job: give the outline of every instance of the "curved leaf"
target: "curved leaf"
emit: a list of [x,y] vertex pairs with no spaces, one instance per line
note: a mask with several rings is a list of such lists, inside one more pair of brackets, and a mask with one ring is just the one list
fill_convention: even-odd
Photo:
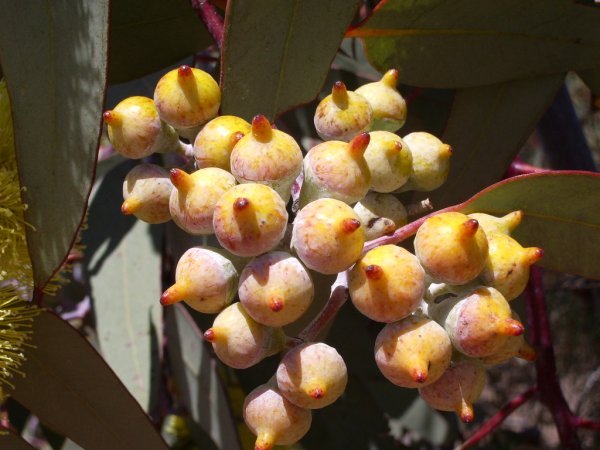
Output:
[[[171,364],[180,394],[180,399],[190,413],[194,424],[210,436],[220,449],[235,450],[241,449],[236,428],[228,401],[228,398],[216,369],[213,359],[206,349],[202,334],[192,318],[183,305],[178,304],[166,310],[166,321],[167,339]],[[196,439],[200,443],[205,437],[196,428],[191,427]]]
[[76,442],[87,450],[125,449],[164,450],[168,448],[162,440],[147,417],[133,398],[100,356],[76,330],[54,314],[44,310],[33,320],[32,346],[24,349],[26,360],[21,368],[27,376],[14,378],[15,389],[10,394],[39,418],[43,423]]
[[538,246],[544,248],[544,256],[537,264],[546,268],[596,279],[600,279],[600,195],[600,174],[588,172],[567,171],[561,172],[556,171],[515,177],[500,182],[482,191],[460,206],[463,213],[483,212],[499,216],[521,208],[525,213],[523,220],[514,233],[515,238],[524,246]]
[[79,2],[59,0],[45,3],[31,2],[0,2],[0,56],[10,95],[13,115],[18,166],[22,186],[27,187],[22,199],[29,206],[24,219],[33,226],[26,229],[36,286],[42,287],[61,264],[72,244],[82,220],[92,180],[101,126],[101,116],[106,77],[108,18],[109,1]]
[[212,40],[201,20],[197,17],[188,0],[130,0],[112,2],[110,25],[110,41],[109,58],[110,64],[109,79],[110,83],[120,83],[140,77],[163,68],[208,47]]
[[457,91],[442,140],[452,146],[453,150],[448,180],[439,189],[427,194],[436,207],[442,207],[462,201],[492,183],[500,179],[524,143],[534,130],[540,118],[551,102],[563,83],[564,75],[560,74],[537,79],[512,81],[493,85],[461,89]]
[[113,169],[98,183],[90,205],[89,225],[83,234],[83,242],[86,247],[86,267],[90,276],[91,293],[96,320],[96,328],[100,349],[107,362],[144,409],[150,411],[158,395],[161,325],[162,309],[158,301],[161,293],[161,257],[159,248],[164,228],[159,226],[151,226],[135,218],[122,215],[120,209],[122,198],[122,181],[132,166],[132,162],[126,161]]
[[383,0],[368,21],[350,32],[348,36],[365,38],[369,60],[382,72],[396,66],[400,72],[400,80],[405,84],[428,87],[458,88],[497,83],[517,79],[564,73],[570,70],[581,70],[600,67],[598,56],[600,50],[600,8],[582,5],[570,0],[506,0],[499,2],[484,2],[476,0],[423,0],[419,1]]
[[[296,105],[308,102],[316,97],[325,81],[331,63],[357,7],[357,0],[297,0],[289,1],[267,0],[228,0],[225,23],[225,37],[223,49],[221,87],[223,91],[222,114],[235,114],[248,120],[258,113],[263,114],[274,120],[276,115]],[[248,45],[251,38],[253,45]]]

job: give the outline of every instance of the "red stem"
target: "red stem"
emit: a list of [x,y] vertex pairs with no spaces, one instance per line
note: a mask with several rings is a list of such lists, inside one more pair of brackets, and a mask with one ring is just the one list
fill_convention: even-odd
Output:
[[461,450],[471,447],[499,427],[504,420],[517,409],[529,400],[536,394],[537,390],[536,386],[534,386],[511,400],[506,404],[492,417],[487,421],[466,440],[459,448]]
[[323,308],[313,320],[298,336],[298,338],[305,342],[315,340],[329,322],[335,318],[340,308],[344,305],[348,298],[348,287],[347,272],[341,272],[331,287],[331,293],[330,297]]
[[223,19],[212,4],[207,0],[190,0],[191,6],[202,21],[213,38],[218,48],[221,49],[224,35],[224,23]]
[[537,352],[536,365],[538,391],[542,403],[548,407],[556,424],[562,447],[568,450],[578,450],[582,448],[576,432],[574,417],[565,399],[558,380],[554,351],[542,280],[542,272],[540,268],[533,266],[527,288],[526,302],[531,341]]
[[573,421],[574,425],[575,426],[579,428],[586,428],[591,429],[596,431],[600,431],[600,422],[596,422],[588,419],[585,419],[577,417],[573,417]]
[[435,211],[398,229],[391,234],[383,236],[373,240],[366,242],[363,249],[363,254],[370,250],[379,246],[389,244],[396,244],[414,235],[425,220],[431,216],[446,212],[459,211],[465,204],[460,204],[458,205],[454,205],[438,211]]

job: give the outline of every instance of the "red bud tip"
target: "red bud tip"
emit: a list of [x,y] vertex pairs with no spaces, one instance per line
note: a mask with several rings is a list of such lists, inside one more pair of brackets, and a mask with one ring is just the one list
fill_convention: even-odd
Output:
[[427,372],[422,371],[418,369],[414,369],[416,370],[413,370],[412,377],[414,381],[419,383],[423,383],[427,380],[428,376]]
[[382,83],[387,86],[395,89],[398,83],[399,77],[399,71],[396,69],[389,69],[383,76],[381,80]]
[[342,232],[349,234],[354,232],[355,231],[361,226],[361,222],[358,220],[354,218],[348,218],[343,220],[341,225]]
[[190,76],[192,74],[192,70],[189,66],[185,65],[183,65],[178,68],[178,76],[182,78]]
[[308,393],[310,397],[317,400],[323,398],[325,395],[325,393],[323,389],[319,388],[317,388],[310,390]]
[[210,328],[204,332],[203,336],[205,340],[212,343],[213,342],[216,340],[216,335],[215,331],[211,328]]
[[369,133],[361,133],[354,137],[349,143],[349,148],[351,153],[357,155],[363,155],[368,146],[370,142],[370,137]]
[[170,179],[172,183],[177,189],[181,190],[189,188],[190,178],[189,174],[180,169],[174,168],[170,170]]
[[169,288],[161,295],[160,302],[162,306],[166,306],[174,304],[182,300],[181,291],[178,292],[177,283]]
[[531,265],[535,263],[541,259],[544,255],[544,251],[542,248],[536,247],[531,247],[526,249],[526,258],[527,262]]
[[395,151],[399,153],[403,148],[402,142],[396,141],[394,147],[395,147]]
[[378,280],[382,278],[383,276],[383,270],[380,266],[376,265],[369,265],[364,268],[364,270],[365,274],[368,279],[373,280]]
[[270,299],[269,303],[269,307],[273,312],[277,312],[281,311],[284,307],[284,303],[283,300],[277,297],[275,297]]
[[109,110],[104,112],[102,116],[104,121],[107,125],[111,125],[115,123],[117,120],[117,115],[118,114],[113,111]]
[[130,215],[134,213],[133,203],[132,205],[132,203],[125,200],[122,205],[121,208],[121,210],[122,214],[126,215]]
[[503,324],[501,325],[500,334],[510,336],[519,336],[523,333],[525,329],[522,323],[514,319],[510,318],[505,320]]
[[463,404],[462,408],[458,414],[460,418],[460,420],[464,423],[468,423],[472,422],[474,418],[474,414],[472,406],[467,404]]
[[444,154],[448,155],[446,156],[451,156],[453,154],[453,150],[451,146],[447,144],[444,144]]
[[531,346],[526,343],[524,343],[519,349],[517,354],[516,356],[521,359],[523,359],[529,361],[534,361],[536,358],[536,352]]
[[255,116],[252,120],[252,133],[255,139],[264,142],[270,141],[272,137],[272,127],[270,122],[266,116],[260,114]]
[[348,96],[347,89],[344,83],[340,81],[334,83],[332,90],[332,101],[340,108],[345,110],[348,106]]
[[254,450],[272,450],[273,446],[273,444],[266,443],[262,444],[256,443],[258,444],[255,444]]
[[246,198],[240,197],[235,200],[233,204],[233,207],[235,211],[241,211],[247,208],[250,204],[250,200]]
[[470,219],[468,220],[462,224],[463,230],[465,236],[474,236],[479,228],[479,224],[477,220],[475,219]]

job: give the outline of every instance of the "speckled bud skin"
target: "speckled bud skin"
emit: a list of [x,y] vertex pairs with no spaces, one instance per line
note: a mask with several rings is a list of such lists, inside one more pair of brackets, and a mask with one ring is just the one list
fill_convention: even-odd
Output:
[[230,304],[236,294],[238,279],[238,272],[231,259],[226,257],[225,252],[221,249],[217,249],[201,247],[193,247],[185,252],[178,262],[175,275],[175,283],[164,292],[161,298],[161,304],[166,305],[180,301],[184,301],[192,308],[203,313],[217,313]]
[[230,172],[230,159],[231,153],[238,140],[238,133],[245,135],[249,133],[251,128],[250,124],[243,119],[235,116],[227,115],[214,118],[203,127],[196,137],[194,144],[194,158],[198,168],[216,167]]
[[372,111],[371,107],[364,97],[351,91],[347,91],[345,85],[340,82],[336,82],[332,89],[332,94],[326,97],[320,102],[315,111],[314,122],[317,133],[325,141],[331,140],[350,141],[355,135],[368,130],[371,124],[372,118]]
[[[300,196],[300,208],[319,198],[333,198],[351,204],[360,200],[368,193],[371,182],[371,174],[367,163],[364,157],[364,152],[367,147],[369,138],[367,134],[358,136],[350,143],[339,141],[330,141],[319,144],[311,149],[307,154],[304,160],[304,179]],[[361,138],[364,142],[358,142]]]
[[325,198],[313,201],[299,211],[293,224],[291,246],[305,265],[311,269],[324,274],[334,274],[347,269],[360,258],[365,240],[364,228],[350,206],[338,200]]
[[370,142],[364,154],[364,156],[371,173],[371,189],[376,192],[385,193],[389,193],[395,191],[406,183],[412,171],[412,155],[406,144],[400,137],[393,133],[385,131],[374,131],[370,133]]
[[132,169],[127,175],[123,183],[123,194],[124,202],[121,209],[124,214],[132,214],[142,221],[153,224],[163,223],[169,221],[171,217],[169,210],[169,200],[173,187],[169,177],[169,173],[161,167],[153,164],[139,164]]
[[283,326],[295,321],[306,312],[314,297],[314,288],[312,280],[308,272],[298,259],[287,253],[278,251],[269,253],[259,256],[248,263],[241,274],[238,288],[240,300],[246,310],[257,322],[274,327]]
[[387,324],[378,335],[375,344],[375,361],[382,374],[392,383],[401,387],[410,388],[423,387],[436,381],[449,366],[452,356],[452,345],[449,337],[445,330],[433,320],[421,315],[411,315],[397,322]]
[[477,277],[484,267],[488,252],[488,243],[485,233],[480,228],[476,220],[457,212],[439,213],[429,218],[422,224],[417,233],[414,241],[415,253],[424,268],[434,281],[460,285],[465,284]]
[[474,419],[473,404],[480,396],[486,382],[486,377],[485,368],[479,360],[471,359],[459,359],[451,363],[451,365],[437,381],[429,385],[419,389],[420,395],[432,408],[443,411],[451,411],[456,412],[462,422],[468,423]]
[[539,260],[543,255],[543,249],[536,247],[524,248],[515,240],[506,234],[497,232],[486,233],[489,245],[488,257],[481,273],[480,278],[485,285],[496,288],[505,297],[507,301],[511,301],[518,297],[525,289],[529,278],[530,270],[530,266]]
[[446,180],[448,176],[450,165],[450,158],[452,154],[452,148],[448,145],[443,143],[437,137],[425,132],[414,132],[404,137],[403,139],[412,155],[412,170],[408,182],[399,190],[404,191],[412,190],[421,191],[431,191],[436,189],[442,185]]
[[193,140],[202,125],[217,116],[221,100],[221,93],[217,82],[207,73],[199,69],[182,66],[165,74],[157,83],[154,94],[154,100],[158,113],[162,120],[171,125],[183,135]]
[[217,202],[222,196],[226,192],[236,184],[236,180],[230,173],[218,168],[203,168],[188,175],[181,171],[177,172],[172,171],[171,178],[175,186],[171,194],[169,204],[170,212],[174,222],[181,228],[192,235],[206,235],[214,233],[213,224],[213,215]]
[[344,392],[347,384],[347,369],[344,361],[335,348],[323,343],[304,343],[290,350],[283,358],[277,369],[276,378],[279,389],[284,397],[297,406],[310,409],[318,409],[329,405],[336,401]]
[[390,233],[407,224],[407,211],[401,201],[391,194],[384,194],[370,192],[361,201],[357,202],[353,208],[365,228],[366,240],[369,241]]
[[407,107],[406,102],[396,88],[398,81],[398,71],[395,69],[391,69],[384,74],[381,80],[363,85],[356,89],[356,93],[363,96],[371,106],[373,113],[373,120],[370,130],[382,130],[392,132],[399,130],[405,123],[407,115]]
[[231,171],[240,183],[259,183],[267,185],[279,193],[285,202],[289,200],[291,193],[291,186],[302,170],[303,160],[302,151],[293,137],[279,130],[273,129],[265,116],[256,116],[253,121],[252,131],[242,138],[235,146],[231,154]]
[[502,217],[497,217],[482,213],[473,213],[468,215],[468,216],[477,220],[484,232],[489,233],[496,232],[508,234],[510,235],[515,228],[521,223],[524,212],[519,210],[510,213]]
[[283,397],[276,387],[266,384],[258,387],[249,393],[244,402],[243,411],[245,423],[257,438],[254,450],[270,450],[276,445],[291,445],[300,440],[310,429],[312,418],[312,412],[307,409],[301,408],[293,404]]
[[367,252],[355,265],[352,269],[349,276],[349,293],[354,306],[363,314],[373,320],[388,323],[397,321],[413,313],[419,306],[425,292],[425,273],[415,256],[403,248],[393,245],[382,245]]
[[273,249],[281,240],[285,234],[288,217],[285,203],[276,191],[269,187],[261,184],[249,183],[235,186],[227,191],[217,202],[213,218],[213,224],[216,236],[220,244],[232,253],[243,257],[257,256]]
[[125,99],[118,104],[113,110],[105,112],[103,116],[106,123],[109,139],[117,152],[130,159],[141,159],[155,152],[162,152],[174,150],[179,142],[178,136],[173,128],[161,121],[155,107],[154,102],[148,97],[134,96]]
[[430,312],[433,318],[445,328],[455,348],[463,354],[473,357],[484,357],[495,353],[503,346],[508,336],[517,336],[523,334],[524,328],[519,321],[512,319],[512,314],[509,304],[495,288],[481,287],[459,297],[446,299]]
[[205,339],[211,343],[217,356],[224,364],[237,369],[243,369],[253,366],[266,357],[274,354],[282,350],[285,343],[285,336],[280,328],[267,327],[255,321],[248,314],[240,303],[236,302],[222,310],[216,317],[211,328],[204,333]]

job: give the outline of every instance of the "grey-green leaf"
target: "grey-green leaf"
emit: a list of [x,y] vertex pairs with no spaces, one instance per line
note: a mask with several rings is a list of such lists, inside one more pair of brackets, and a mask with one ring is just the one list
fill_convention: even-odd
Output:
[[195,323],[192,317],[182,304],[178,304],[168,308],[166,316],[166,327],[169,355],[174,376],[180,396],[180,400],[191,414],[195,427],[191,427],[197,443],[205,439],[204,434],[208,434],[219,448],[225,450],[241,450],[235,423],[231,411],[227,394],[215,366],[215,362],[206,348],[203,340],[202,333]]
[[394,67],[399,69],[401,82],[424,87],[459,88],[504,82],[509,80],[530,78],[600,67],[600,8],[586,6],[570,0],[506,0],[495,2],[471,0],[422,0],[418,1],[388,0],[380,3],[374,15],[361,26],[351,31],[349,36],[365,38],[369,60],[381,71]]
[[345,31],[355,13],[357,0],[228,0],[225,24],[225,39],[223,49],[221,86],[223,91],[222,113],[238,115],[248,120],[257,114],[264,114],[272,120],[280,113],[294,106],[311,101],[316,97],[325,81],[331,63],[342,40]]
[[172,64],[209,46],[212,40],[204,25],[193,10],[189,0],[128,0],[113,2],[111,12],[110,45],[109,58],[110,64],[109,79],[111,83],[125,82],[143,76]]
[[559,74],[537,79],[512,81],[493,85],[463,89],[457,91],[450,115],[442,140],[452,146],[453,152],[451,160],[449,177],[445,184],[429,195],[435,207],[439,208],[463,201],[490,184],[500,179],[520,148],[533,131],[543,113],[551,102],[564,80],[564,74]]
[[161,339],[161,324],[162,308],[159,303],[161,291],[161,264],[160,245],[163,229],[159,226],[152,226],[134,218],[122,215],[119,208],[123,200],[121,191],[122,181],[133,164],[125,162],[113,169],[98,183],[91,203],[89,228],[82,233],[86,250],[86,264],[89,274],[100,350],[107,362],[144,409],[150,410],[158,395]]
[[0,57],[10,95],[13,115],[18,166],[22,186],[26,187],[23,197],[29,207],[25,215],[26,221],[33,226],[26,228],[36,287],[43,286],[66,257],[83,218],[86,203],[91,186],[101,125],[101,114],[106,80],[109,1],[78,2],[56,0],[51,2],[0,2]]

